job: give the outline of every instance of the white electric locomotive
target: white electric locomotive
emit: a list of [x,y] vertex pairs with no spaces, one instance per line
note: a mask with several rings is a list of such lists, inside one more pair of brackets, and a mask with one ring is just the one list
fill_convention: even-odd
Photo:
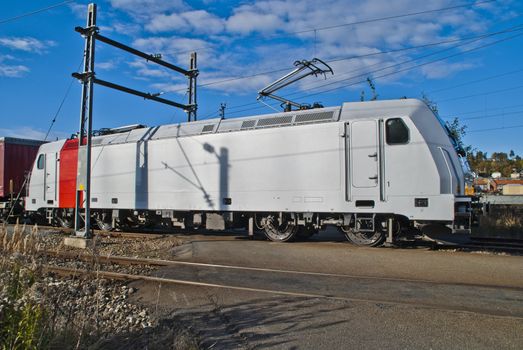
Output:
[[[140,127],[117,130],[110,134],[93,138],[91,196],[92,219],[105,229],[128,225],[162,224],[193,228],[221,229],[246,225],[249,219],[273,241],[290,241],[297,235],[308,236],[329,225],[337,225],[353,243],[365,245],[379,245],[391,231],[394,235],[428,224],[440,224],[451,227],[468,228],[470,199],[464,195],[465,172],[449,131],[441,121],[423,102],[413,99],[344,103],[341,107],[321,108],[223,120],[217,119],[152,127]],[[31,174],[26,210],[47,220],[67,226],[73,224],[78,152],[84,151],[75,139],[42,144]]]

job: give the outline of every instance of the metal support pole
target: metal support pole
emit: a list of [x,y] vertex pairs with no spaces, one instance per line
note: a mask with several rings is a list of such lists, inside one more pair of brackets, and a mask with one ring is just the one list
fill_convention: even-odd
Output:
[[189,76],[188,97],[188,101],[189,109],[187,110],[188,122],[197,120],[197,78],[198,73],[197,66],[197,52],[192,52],[190,58],[190,69],[191,75]]
[[[88,7],[87,21],[85,37],[84,63],[82,87],[80,122],[80,128],[78,138],[79,145],[78,152],[78,169],[76,185],[75,224],[75,233],[77,237],[90,238],[92,234],[90,224],[90,195],[91,173],[91,151],[92,119],[94,74],[95,42],[94,36],[96,29],[96,20],[97,8],[96,4],[90,3]],[[84,215],[82,219],[82,205]],[[84,222],[82,229],[82,221]]]
[[[120,85],[103,80],[97,78],[93,75],[91,78],[93,83],[124,92],[158,102],[179,108],[188,109],[190,108],[190,106],[177,103],[173,101],[161,98],[153,94],[143,92]],[[82,81],[87,79],[88,75],[81,73],[73,73],[72,76]]]

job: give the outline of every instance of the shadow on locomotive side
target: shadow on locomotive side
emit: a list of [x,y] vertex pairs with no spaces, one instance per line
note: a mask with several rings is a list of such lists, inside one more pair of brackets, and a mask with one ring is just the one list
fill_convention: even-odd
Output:
[[[395,239],[414,234],[426,224],[456,230],[470,230],[471,214],[469,197],[464,196],[465,180],[467,173],[444,124],[423,102],[413,99],[345,103],[340,107],[332,107],[223,120],[215,119],[147,128],[142,126],[123,128],[93,138],[91,196],[92,220],[103,230],[157,226],[217,230],[240,227],[263,231],[269,240],[283,242],[290,241],[297,237],[307,238],[329,226],[339,227],[351,242],[361,245],[379,246],[387,237]],[[78,153],[85,151],[75,138],[42,144],[33,167],[25,203],[26,219],[69,227],[73,225]]]

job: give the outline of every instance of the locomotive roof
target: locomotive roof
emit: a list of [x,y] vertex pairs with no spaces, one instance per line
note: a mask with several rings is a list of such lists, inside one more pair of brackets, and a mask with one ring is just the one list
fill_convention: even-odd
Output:
[[143,140],[154,140],[167,138],[192,136],[215,133],[223,133],[268,128],[294,126],[309,124],[315,124],[374,117],[407,116],[411,116],[419,109],[428,109],[424,102],[414,99],[401,99],[395,100],[344,103],[342,107],[330,107],[288,112],[276,113],[221,120],[219,118],[165,125],[139,129],[102,136],[93,137],[92,146],[133,142]]

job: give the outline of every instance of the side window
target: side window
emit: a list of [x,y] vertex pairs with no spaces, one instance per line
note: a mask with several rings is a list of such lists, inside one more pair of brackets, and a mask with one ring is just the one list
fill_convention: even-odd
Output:
[[386,121],[386,140],[387,144],[391,145],[402,144],[407,144],[409,141],[409,130],[401,118],[393,118]]
[[37,169],[43,169],[45,164],[45,156],[44,154],[40,154],[37,161]]

